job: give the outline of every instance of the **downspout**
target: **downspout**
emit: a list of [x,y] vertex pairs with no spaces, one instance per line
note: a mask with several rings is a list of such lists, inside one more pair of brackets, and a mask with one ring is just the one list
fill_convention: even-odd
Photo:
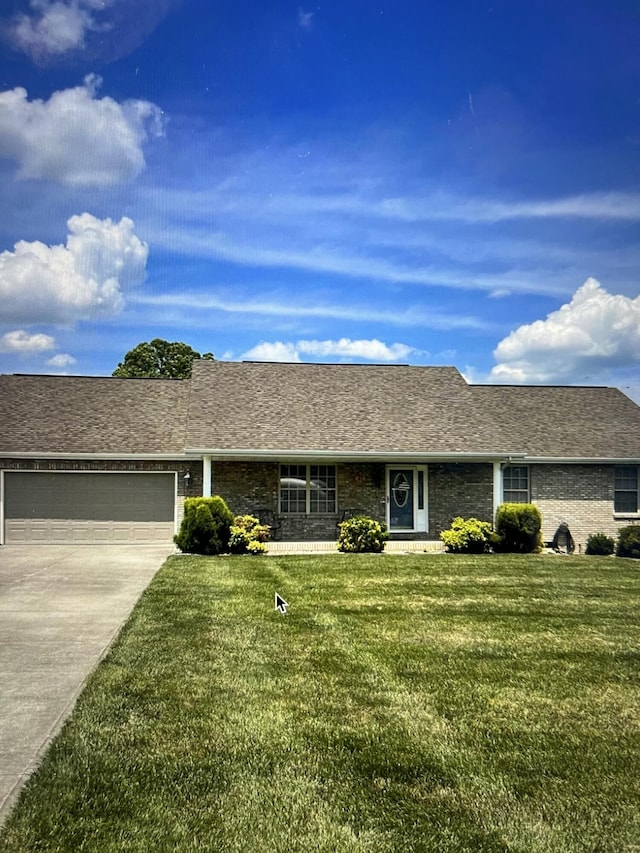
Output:
[[203,497],[211,497],[212,493],[212,459],[211,455],[203,455]]

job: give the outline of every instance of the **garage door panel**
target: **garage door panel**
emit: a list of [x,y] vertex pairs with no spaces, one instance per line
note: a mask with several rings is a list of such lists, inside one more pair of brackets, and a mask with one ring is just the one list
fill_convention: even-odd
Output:
[[106,473],[102,474],[19,472],[7,472],[5,476],[6,484],[6,518],[47,518],[112,521],[172,521],[174,516],[174,478],[172,474],[124,474]]
[[111,525],[103,522],[71,521],[65,522],[55,519],[50,520],[44,519],[28,520],[7,520],[5,524],[5,538],[8,544],[67,544],[71,543],[84,544],[150,544],[160,542],[170,542],[174,533],[174,525],[170,523],[136,523]]
[[5,541],[12,543],[146,543],[171,541],[174,531],[175,493],[175,476],[169,473],[149,474],[114,473],[5,472]]

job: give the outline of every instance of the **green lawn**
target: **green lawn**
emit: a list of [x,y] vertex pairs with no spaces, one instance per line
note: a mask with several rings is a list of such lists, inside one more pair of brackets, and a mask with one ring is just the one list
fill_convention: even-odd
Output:
[[[91,679],[72,716],[28,786],[0,836],[2,851],[145,851],[327,851],[521,851],[640,852],[640,561],[578,557],[328,555],[299,557],[171,557],[145,593],[121,637]],[[291,604],[286,617],[273,609],[276,590]]]

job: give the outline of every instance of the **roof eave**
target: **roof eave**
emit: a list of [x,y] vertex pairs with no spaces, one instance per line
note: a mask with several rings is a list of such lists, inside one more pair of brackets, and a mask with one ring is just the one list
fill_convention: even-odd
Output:
[[187,455],[207,456],[220,461],[277,461],[284,460],[297,461],[322,460],[360,462],[429,462],[442,461],[489,462],[523,458],[523,453],[475,452],[460,452],[456,451],[432,452],[384,450],[361,451],[355,450],[318,450],[283,448],[273,449],[238,448],[187,448]]
[[539,456],[525,455],[525,462],[532,464],[610,464],[640,464],[640,456],[605,456],[583,457],[555,456]]
[[87,461],[91,460],[108,461],[170,461],[194,458],[181,451],[173,453],[156,453],[144,452],[140,453],[124,452],[111,453],[99,452],[92,453],[71,451],[67,452],[11,451],[0,451],[0,459],[21,459],[76,460]]

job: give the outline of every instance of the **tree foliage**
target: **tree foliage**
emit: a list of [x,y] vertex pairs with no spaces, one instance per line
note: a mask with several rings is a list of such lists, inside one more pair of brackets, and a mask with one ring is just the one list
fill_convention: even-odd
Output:
[[170,342],[157,338],[149,342],[142,342],[125,354],[123,361],[118,364],[112,375],[116,377],[137,378],[186,379],[190,377],[193,363],[196,359],[214,360],[213,353],[200,354],[187,344],[180,342]]

